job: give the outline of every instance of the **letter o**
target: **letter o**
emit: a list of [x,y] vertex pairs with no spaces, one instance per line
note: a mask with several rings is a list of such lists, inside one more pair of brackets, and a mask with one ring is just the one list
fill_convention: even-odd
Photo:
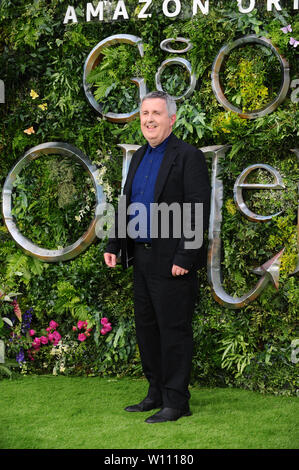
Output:
[[[281,56],[270,40],[264,37],[258,37],[255,35],[248,35],[222,47],[215,58],[212,68],[212,89],[218,101],[226,110],[236,112],[241,118],[252,119],[264,116],[274,111],[285,98],[288,92],[290,80],[289,64],[285,58]],[[229,102],[225,96],[222,87],[219,76],[225,60],[232,50],[241,45],[256,43],[269,48],[275,54],[279,61],[281,70],[282,80],[281,86],[278,95],[267,105],[263,108],[245,113],[240,109]]]
[[193,92],[196,86],[196,77],[194,73],[192,73],[192,68],[190,62],[185,59],[181,58],[173,58],[171,59],[167,59],[163,61],[158,70],[155,76],[155,81],[157,90],[164,91],[161,84],[161,75],[165,68],[170,65],[174,64],[181,65],[186,68],[189,74],[190,78],[190,84],[187,90],[181,95],[177,97],[172,95],[173,100],[179,101],[190,96]]
[[[181,9],[181,4],[180,0],[164,0],[163,3],[163,7],[162,5],[163,12],[166,17],[174,17],[178,15],[180,13]],[[175,11],[171,13],[170,13],[168,9],[168,5],[170,2],[174,2],[176,7]]]
[[50,250],[42,248],[34,244],[19,231],[12,215],[12,198],[13,184],[16,178],[23,168],[28,166],[32,161],[44,154],[58,154],[70,157],[82,165],[82,166],[89,174],[93,182],[96,193],[96,201],[97,207],[105,202],[106,199],[101,186],[97,182],[98,170],[80,150],[66,143],[56,142],[49,142],[34,147],[28,150],[18,161],[14,166],[8,175],[3,186],[2,199],[2,209],[4,221],[8,231],[14,240],[27,254],[46,262],[55,262],[69,260],[74,258],[84,251],[96,238],[95,229],[99,216],[95,210],[96,214],[89,226],[88,230],[73,244],[57,250]]
[[[182,37],[179,37],[175,38],[168,38],[160,42],[160,48],[165,51],[171,53],[176,53],[181,54],[185,53],[191,49],[192,48],[192,44],[190,40]],[[187,44],[187,46],[183,49],[174,49],[168,46],[172,42],[179,42]]]

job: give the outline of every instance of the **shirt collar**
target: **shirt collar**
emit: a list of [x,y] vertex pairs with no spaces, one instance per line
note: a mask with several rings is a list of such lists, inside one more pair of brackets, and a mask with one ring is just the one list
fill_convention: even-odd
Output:
[[151,151],[157,152],[161,153],[165,151],[167,144],[171,134],[168,137],[157,146],[155,147],[151,147],[151,146],[148,142],[148,149]]

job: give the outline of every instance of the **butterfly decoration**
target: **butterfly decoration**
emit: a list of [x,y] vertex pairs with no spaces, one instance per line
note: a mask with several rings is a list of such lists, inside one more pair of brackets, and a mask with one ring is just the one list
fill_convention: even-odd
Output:
[[[291,37],[290,36],[289,44],[293,46],[295,49],[298,46],[299,42],[295,38]],[[282,33],[286,34],[290,32],[292,32],[292,28],[290,24],[279,29],[284,32]]]
[[32,89],[30,93],[31,98],[34,99],[38,98],[40,96]]
[[287,32],[292,32],[292,28],[290,24],[284,27],[280,28],[283,32],[285,34],[289,33]]
[[24,133],[26,133],[28,135],[34,134],[35,132],[33,127],[31,127],[29,128],[25,130],[24,129]]
[[291,45],[296,48],[299,44],[299,40],[298,42],[295,38],[291,37],[289,43]]
[[47,103],[42,103],[44,104],[39,104],[38,107],[43,111],[47,110]]

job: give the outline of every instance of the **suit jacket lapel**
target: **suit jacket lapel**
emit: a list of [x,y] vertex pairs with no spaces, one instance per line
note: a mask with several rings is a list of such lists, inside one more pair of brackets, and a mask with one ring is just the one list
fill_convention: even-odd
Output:
[[166,148],[165,154],[160,167],[157,178],[155,186],[154,197],[154,202],[157,202],[160,195],[162,191],[171,167],[178,153],[178,140],[174,134],[171,134],[169,141]]

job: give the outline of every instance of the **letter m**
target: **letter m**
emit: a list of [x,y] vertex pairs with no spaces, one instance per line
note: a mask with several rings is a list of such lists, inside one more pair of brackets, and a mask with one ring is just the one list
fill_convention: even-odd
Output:
[[94,9],[93,4],[89,2],[86,7],[86,20],[87,22],[91,21],[91,16],[93,17],[97,17],[98,15],[98,19],[102,21],[103,19],[103,1],[99,1],[97,6],[96,9]]
[[159,204],[157,203],[151,203],[151,238],[159,238],[157,237],[166,238],[172,237],[177,238],[181,238],[182,234],[182,224],[181,222],[182,216],[180,204],[176,202],[174,202],[168,205],[165,201]]

